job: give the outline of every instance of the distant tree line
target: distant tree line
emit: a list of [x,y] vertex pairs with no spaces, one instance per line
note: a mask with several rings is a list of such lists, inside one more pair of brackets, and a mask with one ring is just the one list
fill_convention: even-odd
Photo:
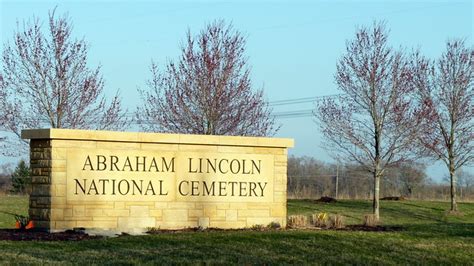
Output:
[[[325,196],[336,198],[336,179],[338,179],[338,199],[373,199],[372,180],[372,176],[360,166],[356,164],[344,163],[337,164],[322,162],[312,157],[302,156],[303,157],[290,156],[288,160],[288,183],[287,190],[290,198],[311,198],[315,199]],[[439,182],[436,182],[428,177],[426,173],[426,167],[418,163],[407,163],[399,166],[388,168],[381,182],[380,193],[381,198],[386,197],[402,197],[406,199],[439,200],[445,201],[450,200],[450,181],[448,176]],[[466,171],[460,171],[457,186],[460,200],[465,201],[474,201],[474,175]]]

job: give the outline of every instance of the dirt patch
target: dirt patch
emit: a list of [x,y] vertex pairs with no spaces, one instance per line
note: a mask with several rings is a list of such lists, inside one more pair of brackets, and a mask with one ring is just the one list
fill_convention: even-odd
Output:
[[80,231],[70,231],[54,233],[50,233],[42,231],[31,230],[9,229],[0,229],[0,240],[21,241],[77,241],[93,239],[99,239],[104,237],[98,236],[92,236]]
[[322,197],[321,198],[316,200],[316,202],[327,203],[336,203],[337,201],[336,199],[331,197],[324,196]]
[[400,196],[392,196],[388,197],[384,197],[379,200],[395,201],[402,201],[407,200],[404,197]]
[[318,199],[305,199],[304,201],[310,202],[313,203],[336,203],[337,201],[336,199],[331,197],[324,196]]

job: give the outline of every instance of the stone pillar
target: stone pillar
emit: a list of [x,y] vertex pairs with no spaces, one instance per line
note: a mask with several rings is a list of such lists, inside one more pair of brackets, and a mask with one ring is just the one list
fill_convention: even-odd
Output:
[[51,177],[52,173],[51,168],[52,163],[51,156],[51,140],[44,140],[36,139],[30,141],[30,159],[32,190],[30,196],[29,213],[30,219],[34,221],[34,227],[39,228],[47,229],[51,228],[50,220],[51,210],[51,183],[52,179]]

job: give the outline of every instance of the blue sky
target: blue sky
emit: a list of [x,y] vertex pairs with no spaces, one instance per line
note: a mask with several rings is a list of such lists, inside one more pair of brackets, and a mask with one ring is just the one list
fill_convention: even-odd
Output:
[[[86,39],[90,46],[89,61],[91,66],[101,65],[106,84],[106,91],[110,96],[119,88],[129,110],[134,111],[139,102],[137,88],[145,86],[145,82],[149,75],[148,68],[152,59],[162,66],[169,60],[178,57],[180,45],[188,28],[193,32],[197,32],[207,23],[217,19],[223,19],[230,22],[247,37],[247,54],[252,71],[252,78],[255,88],[264,88],[267,99],[271,102],[300,98],[309,98],[338,93],[333,77],[338,59],[344,51],[346,40],[352,38],[357,26],[370,24],[375,20],[385,20],[390,30],[390,41],[393,46],[407,49],[418,48],[426,55],[435,58],[443,51],[446,39],[456,37],[466,38],[467,43],[472,45],[473,29],[473,1],[467,1],[6,1],[0,0],[1,43],[11,40],[17,23],[35,16],[45,21],[49,10],[57,6],[57,14],[68,13],[74,25],[74,36]],[[313,118],[309,114],[288,118],[280,118],[276,121],[282,125],[277,137],[293,137],[297,144],[290,154],[312,156],[322,160],[331,160],[320,146],[321,138]],[[297,111],[307,114],[315,106],[311,101],[298,104],[274,106],[274,113]],[[429,175],[438,180],[448,173],[439,163],[429,167]]]

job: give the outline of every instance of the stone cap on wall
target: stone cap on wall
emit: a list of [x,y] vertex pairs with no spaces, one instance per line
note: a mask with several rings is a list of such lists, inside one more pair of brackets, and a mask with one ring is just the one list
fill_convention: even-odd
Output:
[[135,132],[104,131],[94,130],[60,129],[52,128],[47,129],[30,129],[22,130],[21,135],[22,139],[50,139],[73,140],[107,141],[114,142],[127,142],[175,144],[214,145],[239,146],[268,147],[290,148],[294,146],[294,140],[286,138],[253,137],[231,136],[202,135],[184,134],[151,133]]

